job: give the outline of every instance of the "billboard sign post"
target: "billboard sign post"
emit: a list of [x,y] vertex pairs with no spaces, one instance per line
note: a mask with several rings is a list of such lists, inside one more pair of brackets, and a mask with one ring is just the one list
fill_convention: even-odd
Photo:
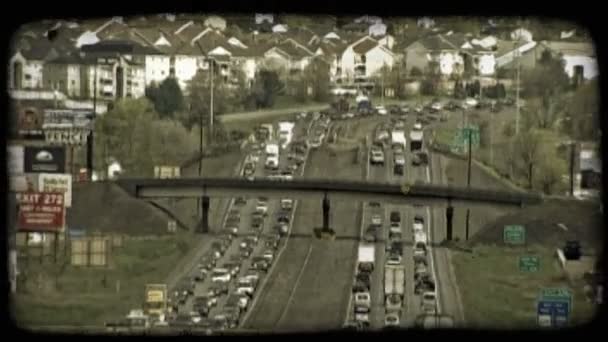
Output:
[[30,147],[28,146],[24,148],[24,169],[25,173],[65,173],[66,160],[65,151],[65,147]]
[[39,179],[38,183],[40,192],[52,192],[63,193],[66,207],[71,207],[72,191],[72,174],[63,174],[41,173],[39,175]]
[[65,209],[64,200],[64,195],[60,193],[22,192],[18,192],[16,195],[19,206],[18,221],[18,227],[20,231],[33,232],[59,232],[64,226]]

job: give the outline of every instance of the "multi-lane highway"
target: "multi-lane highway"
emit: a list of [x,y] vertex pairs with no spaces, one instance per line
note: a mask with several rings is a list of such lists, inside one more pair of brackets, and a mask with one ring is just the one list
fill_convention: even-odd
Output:
[[[187,301],[179,306],[178,311],[181,315],[188,315],[194,311],[194,298],[205,296],[217,297],[217,303],[207,313],[211,321],[225,321],[224,326],[252,331],[312,331],[336,329],[355,319],[353,287],[357,269],[357,252],[360,244],[371,243],[375,246],[375,266],[371,276],[369,323],[371,329],[385,328],[387,313],[384,290],[384,272],[389,254],[389,229],[392,216],[398,213],[403,247],[400,264],[405,270],[403,302],[399,314],[399,327],[412,327],[417,317],[423,313],[421,295],[415,293],[414,233],[413,228],[414,217],[422,217],[424,230],[428,240],[427,271],[436,284],[436,312],[453,316],[458,323],[461,319],[458,296],[446,251],[434,246],[443,239],[444,224],[441,211],[426,206],[352,201],[331,201],[330,227],[336,232],[336,240],[320,240],[314,237],[313,229],[322,225],[322,212],[321,199],[306,199],[295,201],[289,217],[289,233],[281,238],[277,248],[270,248],[267,238],[278,240],[276,226],[277,213],[281,211],[279,200],[270,198],[266,201],[267,215],[258,235],[253,228],[252,214],[259,205],[259,198],[246,198],[242,201],[231,200],[223,215],[220,229],[214,229],[216,233],[230,228],[237,230],[235,238],[225,243],[225,251],[216,256],[214,267],[228,268],[233,275],[227,283],[227,294],[218,295],[211,277],[213,267],[201,272],[203,259],[214,258],[212,251],[223,237],[214,236],[205,248],[209,249],[188,274],[190,278],[203,273],[207,274],[196,282]],[[315,178],[342,180],[346,179],[385,183],[441,182],[440,172],[433,172],[433,157],[429,157],[429,164],[413,166],[409,143],[405,149],[405,166],[402,174],[396,174],[394,166],[394,154],[389,137],[383,147],[384,161],[382,165],[370,163],[370,148],[379,130],[390,130],[394,123],[389,116],[372,119],[379,122],[359,139],[366,141],[364,151],[354,152],[332,152],[323,146],[306,148],[303,165],[294,173],[294,177]],[[259,278],[252,295],[244,299],[246,308],[232,321],[227,316],[228,297],[236,294],[238,279],[254,272]],[[297,121],[293,133],[293,141],[314,141],[321,135],[327,135],[330,124],[325,118],[313,119],[309,117]],[[266,156],[260,153],[251,178],[268,177],[269,171],[264,167]],[[370,226],[374,215],[378,215],[381,221],[373,242],[365,242],[364,236]],[[271,261],[261,273],[253,259],[267,254]],[[288,145],[278,160],[280,171],[290,165]],[[413,127],[413,120],[407,120],[403,128],[406,138]],[[354,162],[358,152],[368,156],[358,163]],[[252,246],[248,255],[240,256],[248,246]],[[259,242],[251,241],[253,235],[258,236]]]

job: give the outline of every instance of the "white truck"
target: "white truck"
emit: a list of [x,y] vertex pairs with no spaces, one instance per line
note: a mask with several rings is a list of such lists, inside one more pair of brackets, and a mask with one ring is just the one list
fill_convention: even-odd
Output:
[[384,282],[385,288],[385,306],[387,311],[391,312],[401,310],[404,296],[405,278],[405,270],[403,266],[387,265],[385,268],[385,278]]
[[407,149],[406,148],[406,140],[404,131],[400,130],[394,130],[391,132],[391,136],[392,144],[398,144],[403,146],[403,150]]
[[423,139],[423,131],[419,130],[412,130],[410,133],[410,147],[412,152],[421,150],[422,149]]
[[289,122],[285,121],[286,122],[279,122],[278,125],[279,142],[281,146],[283,149],[287,147],[291,141],[292,139],[293,133],[293,129],[295,125],[293,122]]
[[358,267],[359,271],[372,273],[375,263],[375,246],[372,244],[360,244],[358,251]]
[[266,159],[265,168],[268,169],[278,169],[279,165],[279,145],[275,142],[267,143],[265,153],[266,151]]

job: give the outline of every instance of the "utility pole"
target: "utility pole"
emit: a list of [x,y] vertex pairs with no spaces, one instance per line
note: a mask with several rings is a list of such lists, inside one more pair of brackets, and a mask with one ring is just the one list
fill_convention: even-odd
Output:
[[214,60],[210,58],[210,73],[211,71],[210,79],[211,83],[210,92],[210,132],[209,139],[212,144],[215,137],[214,134],[214,125],[213,108],[214,104],[213,102],[214,96],[213,98],[214,92],[214,83],[213,66]]
[[[468,131],[468,161],[467,182],[467,187],[470,188],[471,178],[471,174],[472,152],[472,131],[470,128]],[[470,213],[470,208],[467,208],[466,216],[465,231],[465,238],[468,242],[469,236]]]
[[384,100],[384,75],[386,70],[385,65],[383,65],[381,85],[382,89],[381,88],[382,93],[381,94],[382,105],[383,107],[385,103]]
[[88,177],[91,182],[93,178],[93,153],[94,145],[93,147],[94,133],[94,124],[96,116],[96,110],[97,88],[97,75],[98,63],[98,59],[96,56],[94,67],[94,85],[93,104],[92,125],[91,130],[89,136],[87,140],[87,161]]
[[576,146],[575,142],[571,142],[570,157],[570,195],[574,197],[574,187],[575,181],[574,182],[575,173],[574,175],[575,165],[575,152]]
[[520,108],[520,54],[520,50],[519,44],[521,40],[521,31],[518,37],[516,50],[517,56],[517,61],[516,84],[516,116],[515,135],[517,136],[519,133]]

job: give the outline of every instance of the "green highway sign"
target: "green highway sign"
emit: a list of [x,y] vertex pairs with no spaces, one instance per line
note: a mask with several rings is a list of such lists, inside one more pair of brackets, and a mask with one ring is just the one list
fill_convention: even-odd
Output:
[[520,271],[525,272],[531,273],[540,271],[539,270],[540,262],[539,257],[535,256],[523,256],[519,258],[519,267]]
[[565,288],[546,288],[541,291],[541,297],[543,300],[560,301],[564,301],[571,302],[572,296],[572,295],[569,289]]
[[525,227],[521,225],[507,225],[504,229],[503,236],[505,244],[525,244]]
[[453,141],[451,145],[452,149],[463,150],[468,150],[469,136],[470,131],[471,143],[472,147],[479,147],[480,141],[480,132],[478,126],[468,126],[459,129],[454,137]]

